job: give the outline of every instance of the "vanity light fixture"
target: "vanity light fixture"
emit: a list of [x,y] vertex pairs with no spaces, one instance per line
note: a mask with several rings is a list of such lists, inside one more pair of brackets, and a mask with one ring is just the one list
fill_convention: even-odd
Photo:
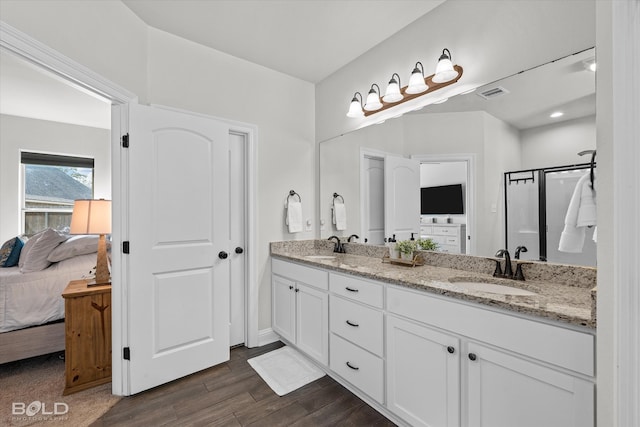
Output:
[[[429,86],[425,83],[424,74],[424,70],[423,66],[421,62],[417,62],[413,70],[410,78],[408,87],[406,88],[405,92],[409,94],[416,94],[421,93],[427,90]],[[417,66],[420,65],[420,68]]]
[[[405,97],[401,94],[400,87],[400,78],[397,73],[393,73],[391,79],[388,84],[387,89],[383,98],[382,98],[384,102],[390,103],[394,103],[402,100]],[[397,75],[397,81],[395,77],[396,77]]]
[[[373,83],[369,91],[364,108],[365,111],[372,111],[379,110],[383,105],[380,100],[380,95],[379,97],[380,90],[379,86],[375,83]],[[377,92],[374,88],[374,85],[377,89]]]
[[451,59],[451,54],[449,50],[445,48],[442,53],[439,59],[437,64],[435,73],[432,79],[433,82],[438,83],[443,83],[447,82],[456,78],[458,73],[455,71]]
[[[353,118],[364,117],[364,113],[362,103],[362,96],[360,92],[356,92],[354,95],[350,105],[349,110],[347,113],[347,117]],[[361,98],[358,100],[358,96]]]
[[[396,106],[424,95],[443,88],[457,82],[464,72],[461,66],[452,64],[450,51],[445,48],[440,57],[436,69],[436,73],[427,77],[424,76],[424,68],[421,62],[416,62],[407,86],[401,88],[400,77],[397,73],[393,73],[384,96],[381,99],[381,91],[377,84],[372,84],[364,105],[361,93],[356,91],[352,99],[347,116],[353,118],[362,118]],[[445,102],[444,98],[437,103]],[[413,110],[421,108],[421,106]]]

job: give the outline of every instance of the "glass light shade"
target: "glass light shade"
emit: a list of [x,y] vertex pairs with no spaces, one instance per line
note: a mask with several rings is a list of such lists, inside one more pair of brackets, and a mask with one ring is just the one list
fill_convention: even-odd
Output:
[[410,77],[409,84],[405,92],[410,94],[414,94],[421,93],[429,89],[425,82],[423,73],[416,67],[413,71]]
[[397,102],[403,99],[398,82],[396,82],[394,78],[389,83],[387,89],[383,98],[382,98],[384,102],[391,103]]
[[[444,83],[449,81],[457,77],[458,73],[454,70],[453,66],[448,49],[444,49],[443,52],[438,61],[434,75],[432,79],[433,83]],[[449,53],[449,55],[446,54]]]
[[364,110],[369,111],[374,111],[379,109],[383,106],[380,100],[378,93],[373,89],[372,88],[369,92],[364,108]]
[[87,199],[75,201],[71,220],[70,231],[71,234],[107,234],[111,233],[111,201],[102,199],[95,200]]
[[360,102],[357,98],[354,97],[350,104],[350,105],[349,109],[347,113],[347,117],[353,118],[357,118],[365,116],[364,115],[364,111],[362,110],[362,106]]

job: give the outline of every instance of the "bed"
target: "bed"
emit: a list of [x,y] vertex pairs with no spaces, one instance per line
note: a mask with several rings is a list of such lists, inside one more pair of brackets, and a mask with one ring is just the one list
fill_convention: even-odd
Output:
[[[75,254],[86,250],[79,250],[81,244],[85,247],[89,246],[89,240],[71,238],[69,244],[64,243],[58,244],[58,254],[61,249],[65,252],[59,261],[47,263],[43,270],[23,272],[19,266],[0,268],[0,364],[35,356],[64,350],[65,344],[64,317],[64,299],[60,296],[70,281],[81,279],[88,276],[96,263],[95,249],[92,253]],[[53,251],[49,250],[46,256]]]

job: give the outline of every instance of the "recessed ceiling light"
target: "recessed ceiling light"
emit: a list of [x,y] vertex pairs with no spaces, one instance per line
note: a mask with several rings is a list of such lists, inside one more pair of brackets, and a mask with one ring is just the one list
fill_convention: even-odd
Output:
[[595,57],[593,57],[583,61],[583,65],[586,70],[594,72],[596,71],[596,64]]
[[560,111],[557,111],[550,114],[551,119],[552,118],[557,118],[563,116],[564,113]]

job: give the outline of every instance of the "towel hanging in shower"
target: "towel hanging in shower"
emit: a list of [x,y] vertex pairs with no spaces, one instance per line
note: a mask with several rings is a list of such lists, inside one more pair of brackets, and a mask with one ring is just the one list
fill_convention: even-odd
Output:
[[562,252],[578,253],[582,252],[584,243],[586,227],[595,226],[597,217],[596,200],[596,193],[594,188],[589,185],[591,181],[591,175],[588,173],[580,178],[577,183],[571,198],[565,218],[565,225],[561,235],[558,250]]

